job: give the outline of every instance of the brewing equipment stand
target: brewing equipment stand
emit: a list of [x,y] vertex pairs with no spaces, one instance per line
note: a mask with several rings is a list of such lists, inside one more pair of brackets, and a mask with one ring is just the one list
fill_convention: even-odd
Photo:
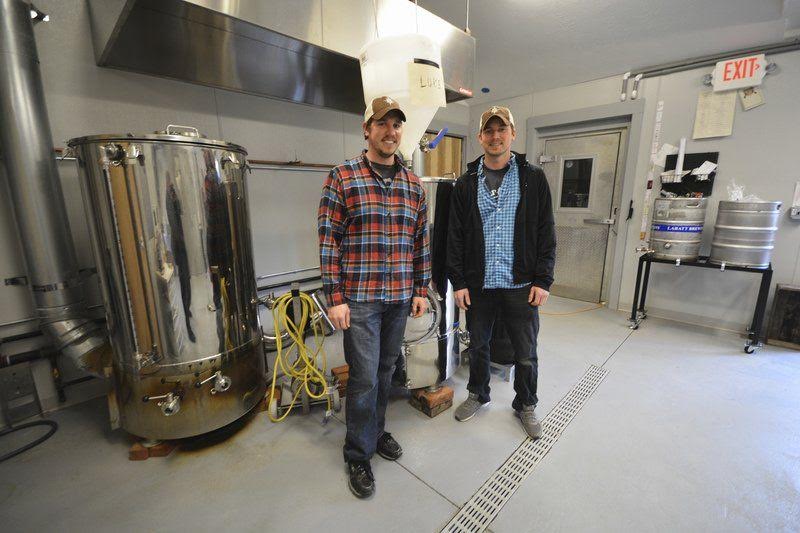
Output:
[[708,263],[708,256],[701,256],[695,261],[684,261],[655,258],[652,252],[641,255],[639,260],[631,313],[629,320],[631,329],[638,329],[641,322],[646,316],[645,305],[652,263],[670,264],[677,267],[686,266],[715,269],[721,272],[732,271],[756,273],[761,275],[761,282],[752,322],[748,332],[748,339],[744,347],[744,352],[748,354],[754,353],[756,349],[762,347],[765,337],[763,324],[767,302],[773,271],[771,263],[765,268],[758,268]]

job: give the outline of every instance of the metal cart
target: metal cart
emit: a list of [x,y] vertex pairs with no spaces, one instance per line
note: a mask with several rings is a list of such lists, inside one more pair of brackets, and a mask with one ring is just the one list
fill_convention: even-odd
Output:
[[639,259],[635,288],[631,312],[629,320],[631,329],[638,329],[640,324],[647,316],[645,306],[647,291],[652,263],[670,264],[679,267],[685,266],[715,269],[723,273],[729,271],[757,273],[761,275],[761,282],[752,322],[748,332],[748,339],[744,347],[744,352],[748,354],[754,353],[756,349],[762,347],[765,337],[763,324],[767,302],[773,271],[771,263],[765,268],[758,268],[710,263],[708,256],[701,256],[695,261],[686,261],[654,258],[652,251],[642,255]]

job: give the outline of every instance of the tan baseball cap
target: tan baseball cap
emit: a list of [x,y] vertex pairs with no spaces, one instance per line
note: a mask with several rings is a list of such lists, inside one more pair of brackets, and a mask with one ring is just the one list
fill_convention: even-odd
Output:
[[367,122],[371,118],[375,120],[379,120],[385,116],[389,111],[396,110],[400,113],[403,121],[406,122],[406,117],[404,113],[400,108],[399,103],[390,97],[382,96],[374,99],[366,109],[364,117],[364,122]]
[[483,131],[486,124],[492,117],[498,117],[504,124],[515,128],[514,118],[510,111],[507,107],[499,106],[493,106],[481,115],[480,122],[479,131]]

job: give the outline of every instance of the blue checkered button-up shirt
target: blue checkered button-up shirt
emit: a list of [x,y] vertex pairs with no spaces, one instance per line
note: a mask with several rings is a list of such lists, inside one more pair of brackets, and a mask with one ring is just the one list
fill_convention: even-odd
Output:
[[492,196],[487,186],[482,157],[478,167],[478,205],[482,221],[485,244],[485,267],[484,288],[489,289],[523,287],[527,284],[514,284],[512,270],[514,256],[513,243],[515,214],[520,198],[519,176],[518,167],[514,157],[511,157],[509,168],[504,177],[496,197]]

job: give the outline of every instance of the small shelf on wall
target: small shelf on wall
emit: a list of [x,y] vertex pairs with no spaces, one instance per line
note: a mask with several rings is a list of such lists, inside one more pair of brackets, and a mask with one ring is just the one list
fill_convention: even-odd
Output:
[[[708,179],[698,179],[698,177],[690,173],[683,177],[681,183],[661,183],[661,190],[673,193],[680,197],[709,197],[712,195],[714,180],[717,171],[713,171],[708,175]],[[718,165],[719,152],[708,152],[706,153],[688,153],[684,154],[683,170],[691,170],[700,167],[706,160]],[[677,155],[668,155],[666,159],[665,171],[675,170],[677,161]]]

